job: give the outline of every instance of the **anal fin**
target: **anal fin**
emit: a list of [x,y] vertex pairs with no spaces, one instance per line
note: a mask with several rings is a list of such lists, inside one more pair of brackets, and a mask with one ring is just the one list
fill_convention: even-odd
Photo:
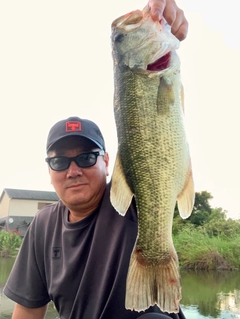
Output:
[[190,166],[189,170],[189,174],[187,175],[187,179],[184,187],[182,191],[178,196],[177,198],[178,204],[178,209],[181,217],[184,219],[188,218],[191,215],[194,204],[195,199],[195,195],[193,178],[191,166]]

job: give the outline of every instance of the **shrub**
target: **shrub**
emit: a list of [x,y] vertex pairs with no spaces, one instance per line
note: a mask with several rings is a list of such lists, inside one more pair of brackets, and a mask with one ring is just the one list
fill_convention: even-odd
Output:
[[1,231],[0,232],[0,256],[3,257],[7,257],[14,256],[18,253],[17,252],[21,245],[22,241],[21,237],[14,233],[3,230]]

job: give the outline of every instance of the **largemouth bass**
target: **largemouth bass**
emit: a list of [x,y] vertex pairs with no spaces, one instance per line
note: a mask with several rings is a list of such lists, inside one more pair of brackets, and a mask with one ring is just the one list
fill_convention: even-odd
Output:
[[183,104],[183,91],[180,76],[180,61],[175,51],[179,46],[179,41],[172,35],[168,26],[164,23],[155,22],[151,19],[148,7],[141,11],[136,10],[115,20],[112,24],[112,43],[114,66],[114,111],[118,141],[118,150],[112,177],[111,195],[111,203],[120,214],[125,215],[134,195],[138,213],[138,236],[130,262],[126,287],[126,308],[139,311],[147,309],[151,305],[157,304],[162,310],[170,313],[179,311],[179,302],[181,298],[181,285],[179,272],[178,259],[172,240],[172,225],[174,209],[177,201],[180,214],[184,219],[190,216],[194,202],[194,188],[189,150],[184,127]]

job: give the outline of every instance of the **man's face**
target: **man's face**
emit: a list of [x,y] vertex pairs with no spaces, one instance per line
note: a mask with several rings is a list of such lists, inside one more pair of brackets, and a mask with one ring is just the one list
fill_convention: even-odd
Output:
[[[108,174],[108,165],[109,161],[108,154],[106,153],[102,156],[98,156],[97,161],[95,165],[87,168],[80,168],[73,160],[70,164],[69,168],[63,171],[54,171],[49,166],[49,172],[52,184],[56,192],[64,204],[68,207],[70,211],[79,212],[92,212],[98,205],[104,192],[106,185],[106,177]],[[53,145],[52,149],[48,152],[48,157],[63,156],[70,157],[74,157],[80,154],[93,151],[98,151],[99,149],[94,143],[87,139],[79,137],[66,137]]]

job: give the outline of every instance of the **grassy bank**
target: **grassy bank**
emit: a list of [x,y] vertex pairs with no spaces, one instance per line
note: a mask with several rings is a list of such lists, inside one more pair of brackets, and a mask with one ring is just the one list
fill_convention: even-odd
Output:
[[179,259],[180,267],[187,269],[203,269],[208,270],[212,269],[225,270],[240,269],[240,235],[237,234],[231,237],[223,236],[211,236],[202,228],[187,227],[180,230],[182,231],[173,236],[174,243]]

